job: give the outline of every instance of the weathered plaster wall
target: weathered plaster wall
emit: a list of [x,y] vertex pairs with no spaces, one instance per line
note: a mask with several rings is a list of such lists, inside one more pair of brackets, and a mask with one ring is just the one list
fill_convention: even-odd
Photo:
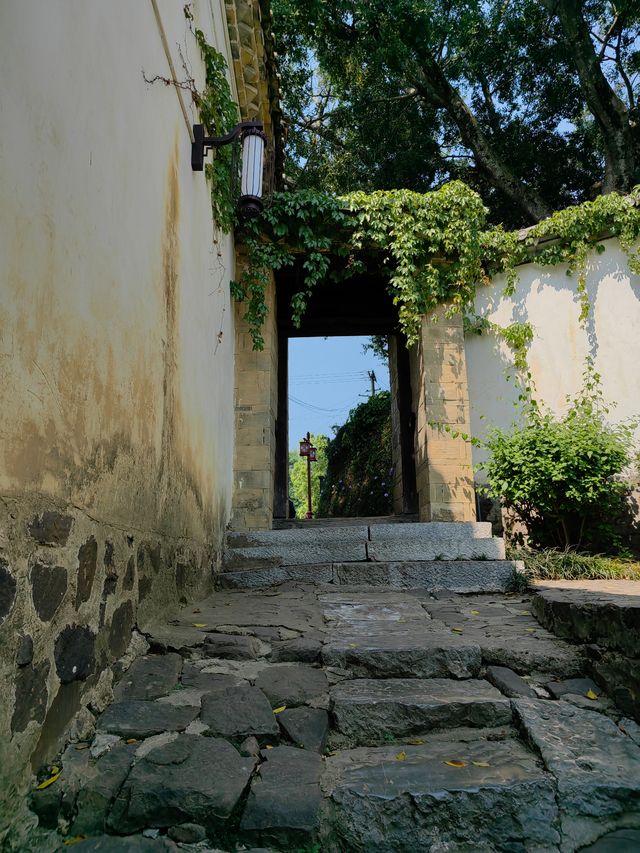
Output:
[[[574,394],[580,389],[586,356],[591,355],[602,378],[602,387],[606,400],[615,406],[611,411],[611,420],[619,421],[640,415],[640,278],[630,272],[626,256],[616,239],[608,239],[604,254],[593,253],[588,264],[587,289],[591,310],[585,329],[580,327],[577,277],[568,275],[564,266],[544,267],[531,263],[518,268],[519,280],[512,298],[503,296],[505,280],[498,276],[489,287],[479,288],[475,304],[475,312],[504,327],[515,321],[531,323],[534,329],[534,339],[529,349],[528,360],[538,397],[557,413],[566,408],[566,396]],[[513,359],[509,347],[491,334],[467,335],[465,343],[471,413],[472,435],[483,437],[490,425],[507,427],[517,419],[516,402],[518,391],[513,381],[507,381]],[[473,447],[474,465],[484,458],[482,450]]]
[[[5,693],[0,708],[0,764],[4,778],[0,798],[0,848],[5,821],[16,805],[15,790],[28,782],[30,757],[34,768],[54,754],[59,736],[81,705],[93,700],[97,709],[109,690],[109,676],[100,673],[127,648],[133,626],[195,594],[211,581],[231,507],[233,448],[233,322],[228,283],[235,270],[232,238],[214,233],[207,180],[190,167],[190,140],[175,88],[142,79],[170,75],[151,1],[96,3],[25,0],[0,5],[0,384],[0,674]],[[158,4],[176,69],[183,74],[181,51],[201,88],[204,70],[181,5],[163,0]],[[195,22],[228,57],[224,9],[217,1],[194,3]],[[191,122],[197,120],[188,93],[183,93]]]

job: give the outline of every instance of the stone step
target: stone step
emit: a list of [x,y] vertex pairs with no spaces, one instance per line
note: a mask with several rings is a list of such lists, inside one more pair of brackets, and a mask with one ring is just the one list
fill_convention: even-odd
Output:
[[491,727],[509,724],[512,720],[511,702],[487,681],[475,679],[460,681],[439,678],[423,679],[396,679],[360,679],[342,682],[333,687],[330,696],[330,706],[336,728],[355,745],[374,745],[382,743],[389,736],[402,738],[440,728],[471,727]]
[[506,589],[515,571],[522,566],[516,561],[498,560],[428,560],[417,562],[344,562],[283,566],[265,565],[250,563],[243,569],[232,570],[228,564],[218,578],[219,588],[236,589],[263,588],[280,584],[293,580],[319,584],[379,586],[391,589],[424,589],[432,593],[445,590],[462,594],[500,592]]
[[274,519],[272,527],[273,530],[318,528],[327,527],[344,527],[379,524],[406,524],[418,522],[418,514],[405,514],[407,515],[389,516],[359,517],[340,517],[305,519]]
[[327,797],[321,834],[322,850],[331,853],[347,850],[393,851],[443,850],[456,851],[502,851],[511,850],[544,851],[557,850],[560,842],[554,779],[541,769],[535,756],[516,740],[490,741],[479,738],[475,742],[463,742],[455,739],[430,742],[422,746],[392,746],[347,750],[327,758],[322,784]]

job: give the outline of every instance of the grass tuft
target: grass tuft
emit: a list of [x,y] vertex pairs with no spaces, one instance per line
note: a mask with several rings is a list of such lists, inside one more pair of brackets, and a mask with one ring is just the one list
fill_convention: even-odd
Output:
[[507,555],[508,559],[524,561],[525,575],[528,580],[605,580],[609,579],[632,580],[640,580],[640,562],[628,558],[581,554],[572,550],[561,551],[550,549],[536,551],[519,548],[512,548]]

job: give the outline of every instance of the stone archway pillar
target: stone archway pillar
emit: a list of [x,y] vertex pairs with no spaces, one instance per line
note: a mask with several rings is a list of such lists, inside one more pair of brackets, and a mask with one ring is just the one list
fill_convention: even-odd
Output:
[[415,446],[416,476],[420,521],[476,521],[475,496],[470,444],[461,437],[455,437],[451,431],[470,434],[469,394],[467,376],[462,316],[459,312],[447,317],[446,306],[441,306],[422,320],[419,341],[410,352],[411,380],[416,417]]

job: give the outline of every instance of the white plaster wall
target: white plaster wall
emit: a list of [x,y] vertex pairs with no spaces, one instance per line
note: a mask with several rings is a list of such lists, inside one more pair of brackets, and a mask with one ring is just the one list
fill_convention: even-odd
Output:
[[[40,492],[83,508],[99,519],[183,536],[210,537],[212,523],[222,530],[230,511],[233,449],[233,332],[228,283],[235,269],[232,238],[215,233],[205,174],[191,171],[189,136],[174,87],[158,82],[149,86],[142,77],[170,76],[151,1],[5,0],[0,9],[0,493]],[[178,45],[201,88],[204,81],[199,52],[180,3],[160,0],[159,6],[178,76],[184,75]],[[220,0],[200,0],[194,4],[195,22],[230,60]],[[190,122],[198,119],[185,91]]]
[[[595,252],[590,256],[587,279],[588,298],[592,308],[585,328],[580,327],[576,275],[568,276],[565,266],[545,267],[532,263],[518,268],[519,280],[513,296],[504,297],[505,278],[499,275],[490,286],[479,288],[475,302],[476,313],[503,327],[515,321],[532,323],[535,337],[529,349],[528,360],[538,397],[554,412],[560,413],[566,409],[566,396],[575,394],[581,387],[585,359],[590,353],[601,376],[605,399],[612,405],[611,420],[615,422],[640,416],[640,278],[629,270],[626,256],[616,239],[605,240],[605,252],[600,255]],[[470,396],[472,434],[482,438],[491,424],[507,428],[517,419],[517,389],[513,381],[507,381],[507,376],[512,375],[512,353],[507,345],[490,334],[467,335],[465,343]],[[475,465],[486,457],[483,451],[473,448],[473,460]]]

